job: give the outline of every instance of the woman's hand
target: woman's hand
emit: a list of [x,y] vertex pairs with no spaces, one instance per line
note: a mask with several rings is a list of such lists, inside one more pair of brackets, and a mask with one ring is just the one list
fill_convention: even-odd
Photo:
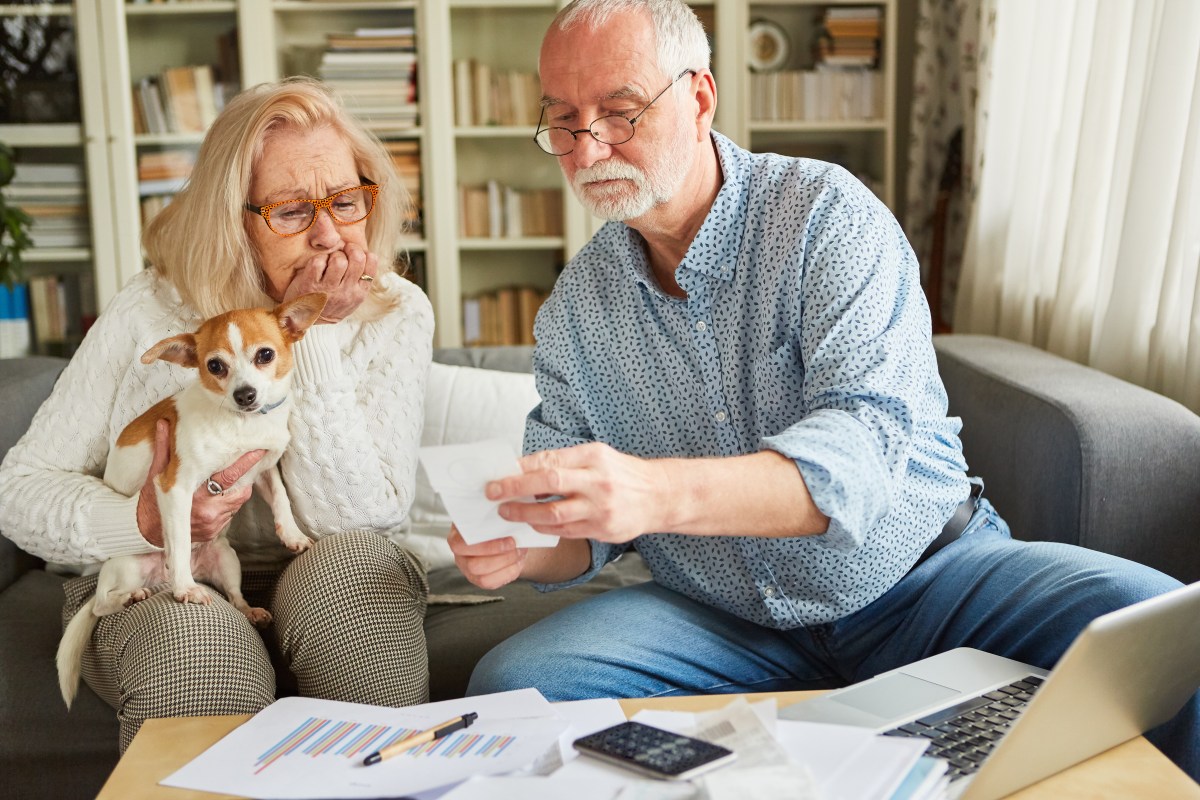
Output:
[[448,538],[448,542],[458,568],[471,583],[483,589],[497,589],[520,578],[526,561],[527,549],[516,547],[513,538],[507,537],[483,542],[473,545],[466,543],[456,527],[452,527]]
[[[204,543],[214,540],[229,523],[233,516],[251,496],[254,487],[249,485],[217,495],[210,493],[205,485],[200,485],[193,494],[191,520],[191,542]],[[147,478],[140,492],[137,510],[137,521],[140,532],[149,543],[158,547],[163,547],[162,526],[153,479],[165,470],[170,457],[169,426],[165,420],[159,420],[156,427],[154,454]],[[210,477],[222,487],[230,487],[266,454],[266,450],[256,450],[244,454],[230,466]]]
[[311,292],[324,292],[328,298],[318,323],[336,323],[348,316],[364,301],[369,293],[378,272],[378,257],[356,243],[347,243],[344,249],[312,256],[304,267],[296,272],[284,294],[283,302]]

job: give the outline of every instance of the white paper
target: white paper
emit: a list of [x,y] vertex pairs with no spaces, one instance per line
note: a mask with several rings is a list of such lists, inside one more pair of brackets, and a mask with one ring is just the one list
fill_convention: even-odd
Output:
[[534,798],[581,800],[613,800],[619,790],[609,785],[600,785],[586,780],[553,775],[547,776],[487,777],[473,779],[458,785],[442,796],[442,800],[530,800]]
[[431,485],[438,494],[457,529],[469,545],[505,537],[513,537],[518,547],[554,547],[559,537],[539,533],[527,524],[505,520],[498,513],[499,504],[486,498],[484,491],[487,482],[521,473],[516,454],[508,442],[498,438],[479,442],[419,448],[418,455]]
[[[393,797],[458,783],[472,776],[503,773],[524,767],[556,743],[570,723],[556,718],[552,707],[537,690],[528,689],[396,709],[295,697],[279,699],[163,781],[163,785],[258,798],[362,798]],[[470,711],[478,714],[478,720],[469,728],[368,767],[361,764],[364,758],[407,732],[423,730]]]

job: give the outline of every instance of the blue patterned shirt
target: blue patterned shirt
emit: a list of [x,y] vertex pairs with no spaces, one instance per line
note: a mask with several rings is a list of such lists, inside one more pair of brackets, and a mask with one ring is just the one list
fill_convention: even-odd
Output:
[[[894,217],[872,193],[840,167],[816,161],[747,152],[714,132],[725,183],[675,275],[687,298],[669,297],[654,279],[640,234],[623,223],[607,223],[568,264],[536,320],[535,372],[542,403],[528,415],[524,445],[526,453],[599,440],[622,452],[648,458],[737,456],[772,449],[795,461],[817,507],[831,519],[825,534],[784,538],[684,535],[665,532],[642,535],[632,542],[659,584],[763,626],[784,629],[833,621],[868,605],[900,580],[969,492],[956,417],[950,419],[930,337],[931,322],[914,255]],[[631,546],[591,542],[592,567],[575,581],[538,587],[547,591],[585,581]]]

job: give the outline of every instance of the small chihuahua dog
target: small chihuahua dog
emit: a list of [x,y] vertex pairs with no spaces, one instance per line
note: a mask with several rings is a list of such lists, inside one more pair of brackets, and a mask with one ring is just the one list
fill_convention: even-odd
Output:
[[[174,336],[158,342],[140,357],[144,365],[162,359],[199,372],[199,378],[176,395],[162,400],[123,429],[108,457],[103,480],[114,490],[131,498],[141,491],[154,456],[157,422],[168,421],[171,453],[165,469],[152,480],[161,520],[164,552],[112,558],[100,570],[96,594],[75,615],[66,628],[56,656],[60,689],[69,708],[77,691],[82,655],[99,618],[151,597],[153,587],[168,580],[174,598],[183,603],[210,604],[210,591],[196,582],[197,577],[214,585],[256,626],[266,626],[272,617],[267,610],[249,606],[241,592],[241,565],[223,530],[211,543],[191,543],[192,494],[203,484],[216,494],[253,483],[272,508],[277,536],[292,553],[304,552],[312,543],[297,526],[277,464],[290,439],[288,424],[293,347],[324,310],[327,296],[314,292],[269,309],[234,310],[205,321],[195,333]],[[221,487],[209,478],[246,453],[260,448],[267,452],[234,486]]]

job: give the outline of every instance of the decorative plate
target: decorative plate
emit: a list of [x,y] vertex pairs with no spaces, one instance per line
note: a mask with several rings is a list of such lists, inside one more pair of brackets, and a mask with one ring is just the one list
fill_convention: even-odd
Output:
[[767,72],[776,70],[782,67],[786,61],[790,50],[790,44],[786,33],[780,25],[770,20],[760,19],[751,22],[748,31],[748,66],[756,72]]

